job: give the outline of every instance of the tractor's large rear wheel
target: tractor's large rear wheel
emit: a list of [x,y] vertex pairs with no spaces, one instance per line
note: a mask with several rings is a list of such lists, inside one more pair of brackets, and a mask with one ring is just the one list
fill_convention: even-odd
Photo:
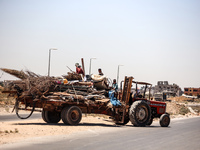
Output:
[[151,111],[150,107],[147,103],[146,101],[140,100],[141,101],[136,101],[132,104],[129,112],[129,116],[130,120],[134,126],[144,126],[149,122],[151,115]]
[[43,109],[42,114],[42,118],[45,122],[50,123],[58,123],[61,119],[60,113],[55,111],[47,111]]
[[82,117],[82,112],[80,108],[76,106],[68,106],[64,108],[63,109],[61,113],[61,115],[62,121],[65,123],[63,124],[72,125],[76,125],[81,121]]
[[153,117],[151,117],[149,121],[148,121],[146,125],[150,125],[149,126],[153,123]]
[[168,126],[170,123],[170,118],[168,114],[162,114],[160,118],[160,123],[161,127],[168,127]]

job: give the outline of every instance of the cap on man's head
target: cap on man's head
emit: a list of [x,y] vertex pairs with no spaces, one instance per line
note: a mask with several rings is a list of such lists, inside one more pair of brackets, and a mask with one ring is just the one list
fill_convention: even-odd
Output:
[[76,63],[75,66],[78,67],[79,65],[79,63]]

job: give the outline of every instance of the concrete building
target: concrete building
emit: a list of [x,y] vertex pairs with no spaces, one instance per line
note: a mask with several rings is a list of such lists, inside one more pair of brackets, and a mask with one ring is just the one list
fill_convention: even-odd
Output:
[[168,82],[169,81],[159,81],[158,80],[157,85],[156,84],[154,88],[153,86],[154,94],[157,93],[166,93],[167,97],[181,96],[182,94],[181,88],[176,84],[174,84],[174,83],[170,85]]
[[185,95],[194,96],[200,97],[200,88],[195,88],[189,87],[191,88],[184,88],[184,93]]

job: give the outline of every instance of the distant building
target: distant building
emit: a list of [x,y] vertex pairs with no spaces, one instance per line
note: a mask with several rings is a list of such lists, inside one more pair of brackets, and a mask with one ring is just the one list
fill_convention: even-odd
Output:
[[169,83],[168,85],[168,81],[158,81],[156,86],[155,84],[155,87],[153,87],[154,91],[154,94],[159,93],[165,93],[167,97],[181,96],[182,94],[181,88],[176,84],[174,84],[174,83],[170,85]]
[[200,94],[200,88],[193,88],[189,87],[191,88],[184,88],[184,93],[185,95],[194,96],[198,96],[199,98]]

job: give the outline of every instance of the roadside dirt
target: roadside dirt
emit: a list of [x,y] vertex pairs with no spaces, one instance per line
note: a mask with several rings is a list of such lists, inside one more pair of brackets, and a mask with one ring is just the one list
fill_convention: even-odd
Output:
[[75,126],[70,126],[64,125],[62,121],[61,121],[57,124],[49,124],[45,123],[42,119],[26,120],[20,120],[8,122],[0,122],[0,144],[12,143],[24,140],[24,139],[32,137],[41,137],[59,135],[69,135],[76,132],[90,130],[94,130],[113,127],[117,126],[112,122],[112,120],[102,117],[92,116],[83,116],[83,117],[79,125]]

